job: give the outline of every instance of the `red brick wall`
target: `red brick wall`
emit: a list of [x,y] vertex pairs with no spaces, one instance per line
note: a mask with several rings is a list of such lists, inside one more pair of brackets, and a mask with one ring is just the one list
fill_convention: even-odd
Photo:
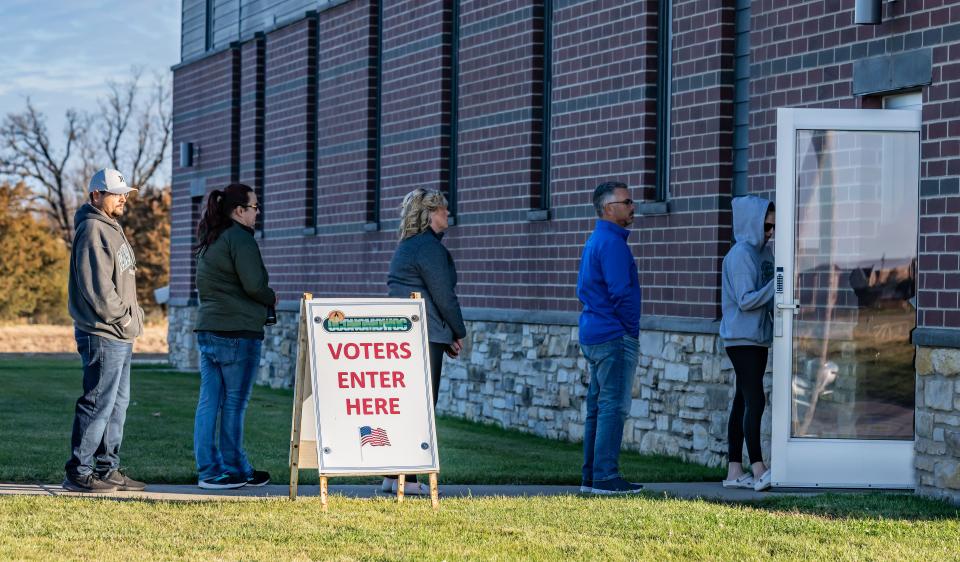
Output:
[[[596,220],[589,197],[597,183],[618,178],[633,186],[638,199],[653,192],[656,2],[555,2],[554,12],[553,167],[549,221],[528,221],[527,212],[538,204],[543,62],[543,21],[541,0],[506,0],[497,3],[464,1],[460,9],[458,221],[446,238],[460,269],[460,293],[464,306],[574,312],[579,308],[574,291],[580,251]],[[317,16],[267,33],[265,40],[264,255],[282,299],[293,299],[303,290],[325,295],[384,294],[386,267],[396,243],[397,208],[402,197],[414,187],[448,188],[451,36],[450,3],[436,0],[429,2],[397,2],[384,6],[382,107],[381,232],[365,232],[372,176],[371,143],[377,141],[370,123],[374,108],[370,89],[376,54],[370,23],[376,15],[375,3],[351,2],[320,12]],[[312,199],[310,133],[304,127],[312,116],[309,74],[314,65],[319,80],[316,94],[318,219],[315,234],[303,235]],[[248,122],[254,99],[244,98],[242,158],[245,175],[256,148],[256,124]],[[657,232],[649,240],[673,241],[656,217],[638,220],[640,230]],[[244,44],[244,68],[254,68],[255,48]],[[244,75],[244,96],[255,96],[254,79]],[[647,314],[659,303],[657,293],[646,297]],[[311,61],[312,32],[317,36],[316,61]],[[633,237],[637,256],[647,251]],[[657,251],[674,251],[668,242]]]
[[180,141],[192,142],[199,149],[193,168],[179,168],[179,157],[173,159],[173,198],[171,236],[171,299],[189,299],[194,284],[193,279],[194,264],[191,247],[199,215],[199,202],[191,198],[191,185],[199,185],[200,189],[210,190],[224,187],[237,177],[235,147],[239,138],[237,110],[237,80],[239,76],[239,51],[229,49],[174,71],[174,109],[173,146],[178,157]]
[[720,265],[731,239],[729,205],[732,188],[734,8],[733,3],[716,0],[692,0],[673,3],[671,172],[668,190],[669,214],[641,219],[641,284],[644,288],[644,314],[714,319],[719,317]]
[[877,96],[858,97],[852,94],[853,60],[931,47],[933,60],[932,85],[922,88],[923,103],[921,141],[921,185],[918,278],[919,326],[960,328],[960,313],[955,292],[960,288],[960,233],[956,214],[960,211],[960,119],[960,65],[955,62],[960,54],[960,7],[941,0],[885,3],[884,23],[874,26],[853,25],[853,3],[834,0],[797,3],[754,2],[752,16],[751,120],[750,191],[772,196],[775,186],[776,107],[876,108],[881,106]]
[[265,107],[265,119],[264,238],[302,236],[304,228],[312,227],[314,220],[316,105],[317,20],[313,16],[266,34]]
[[359,225],[372,220],[376,134],[375,124],[376,34],[377,1],[349,2],[323,13],[319,21],[319,34],[318,89],[318,224],[321,231],[326,226],[341,223]]
[[375,125],[376,30],[371,26],[376,22],[377,0],[347,2],[319,14],[318,101],[318,154],[317,199],[318,217],[313,235],[275,240],[265,239],[262,245],[271,275],[284,300],[296,299],[302,291],[311,291],[318,296],[386,295],[385,268],[393,247],[391,233],[365,232],[364,225],[372,219],[374,178]]
[[[383,53],[377,53],[374,31],[375,1],[350,1],[266,34],[262,63],[253,43],[182,66],[175,71],[175,143],[187,139],[202,147],[198,167],[184,171],[174,165],[173,296],[185,297],[191,283],[187,245],[196,219],[189,197],[190,180],[206,178],[208,188],[223,186],[237,167],[244,180],[257,183],[257,151],[263,152],[264,250],[270,271],[285,300],[305,290],[324,295],[383,294],[385,271],[395,244],[396,211],[402,196],[415,187],[448,188],[450,157],[451,3],[441,0],[392,2],[384,6]],[[539,0],[462,1],[460,8],[457,222],[446,238],[461,271],[459,292],[466,306],[526,310],[577,311],[574,287],[581,248],[595,221],[589,195],[598,182],[619,178],[634,188],[634,198],[651,200],[654,178],[657,1],[555,0],[553,13],[552,168],[550,221],[527,221],[538,187],[543,33]],[[776,107],[878,107],[878,98],[852,96],[852,60],[930,46],[934,57],[933,85],[924,89],[919,282],[922,326],[960,327],[956,291],[960,286],[960,161],[955,157],[960,147],[960,65],[950,62],[960,54],[960,9],[937,1],[886,3],[886,24],[854,27],[851,2],[817,1],[786,3],[765,0],[752,3],[749,191],[773,196]],[[687,0],[673,3],[672,152],[668,214],[638,216],[632,241],[644,288],[644,314],[712,319],[718,315],[720,261],[731,239],[729,209],[732,172],[734,2]],[[382,142],[380,232],[368,232],[362,226],[371,219],[377,134]],[[263,148],[257,146],[256,69],[264,73]],[[381,128],[374,128],[377,56],[383,67]],[[239,114],[230,114],[234,85],[242,83]],[[239,134],[238,160],[231,160],[230,143]],[[234,82],[234,65],[242,65],[242,82]],[[319,213],[313,217],[314,189]]]
[[[239,181],[255,188],[259,199],[263,200],[264,170],[265,80],[265,39],[260,37],[242,45],[241,52],[240,123],[239,170]],[[260,227],[262,227],[263,214],[260,218]]]
[[533,206],[540,181],[541,104],[543,17],[536,19],[538,3],[527,0],[503,0],[494,2],[463,2],[461,9],[459,71],[459,151],[458,211],[466,214],[496,211],[523,211]]
[[444,24],[449,15],[449,3],[442,0],[400,0],[384,4],[382,69],[381,182],[382,220],[394,219],[402,197],[416,187],[446,190],[449,116],[449,93],[443,89],[448,86],[446,78],[449,66],[449,31]]

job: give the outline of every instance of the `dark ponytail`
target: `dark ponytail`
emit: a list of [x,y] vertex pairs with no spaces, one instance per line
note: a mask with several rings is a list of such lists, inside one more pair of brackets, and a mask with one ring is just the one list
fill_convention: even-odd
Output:
[[231,216],[234,209],[241,206],[247,205],[252,188],[244,184],[234,183],[221,190],[214,190],[209,193],[197,230],[197,244],[194,249],[197,255],[201,253],[218,239],[221,234],[233,224]]

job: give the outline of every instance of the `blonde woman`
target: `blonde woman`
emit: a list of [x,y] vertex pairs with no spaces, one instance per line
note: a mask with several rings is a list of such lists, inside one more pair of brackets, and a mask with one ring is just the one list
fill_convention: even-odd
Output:
[[[417,188],[404,197],[401,207],[401,218],[399,230],[400,242],[391,260],[387,282],[390,296],[406,298],[413,292],[420,292],[426,304],[428,320],[428,333],[433,401],[436,406],[444,352],[452,358],[459,356],[466,329],[455,290],[457,275],[451,255],[441,242],[444,233],[448,227],[448,204],[443,194],[438,191]],[[429,494],[429,487],[416,483],[416,476],[406,476],[405,492],[409,494]],[[382,491],[397,492],[396,478],[387,477],[383,481]]]

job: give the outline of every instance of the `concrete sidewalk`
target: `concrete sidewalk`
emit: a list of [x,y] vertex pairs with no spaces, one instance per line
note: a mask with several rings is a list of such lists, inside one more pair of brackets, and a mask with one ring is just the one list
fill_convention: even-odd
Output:
[[[0,496],[22,495],[90,497],[101,497],[123,499],[141,499],[169,501],[254,500],[280,500],[289,498],[289,489],[287,485],[271,485],[216,492],[201,489],[194,485],[148,485],[144,492],[116,492],[104,494],[91,494],[66,491],[59,485],[16,484],[0,483]],[[739,489],[724,489],[719,482],[695,483],[652,483],[644,484],[646,490],[657,495],[685,499],[702,499],[714,501],[745,502],[780,496],[807,496],[830,492],[856,492],[861,490],[795,489],[782,489],[765,492]],[[441,498],[484,497],[517,497],[579,495],[579,486],[503,485],[471,485],[441,484],[440,488]],[[329,485],[330,495],[355,498],[394,497],[379,491],[379,485]],[[298,497],[319,497],[319,485],[299,486]]]

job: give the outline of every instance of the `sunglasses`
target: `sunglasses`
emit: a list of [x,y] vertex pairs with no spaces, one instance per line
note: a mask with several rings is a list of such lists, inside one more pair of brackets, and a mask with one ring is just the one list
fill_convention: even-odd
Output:
[[769,232],[775,229],[775,224],[771,223],[764,223],[764,230],[765,232]]

